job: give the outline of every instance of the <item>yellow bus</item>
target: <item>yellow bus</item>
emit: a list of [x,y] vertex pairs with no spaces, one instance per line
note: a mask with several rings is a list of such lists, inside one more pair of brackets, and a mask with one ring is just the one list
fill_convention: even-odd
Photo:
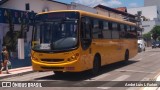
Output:
[[128,59],[134,57],[137,53],[137,31],[138,27],[133,23],[116,19],[109,17],[91,13],[79,10],[60,10],[58,11],[48,12],[37,14],[36,16],[33,30],[31,58],[32,62],[33,70],[38,71],[52,70],[56,74],[64,72],[79,72],[87,70],[90,70],[92,74],[97,74],[100,69],[100,67],[109,64],[121,61],[128,61]]

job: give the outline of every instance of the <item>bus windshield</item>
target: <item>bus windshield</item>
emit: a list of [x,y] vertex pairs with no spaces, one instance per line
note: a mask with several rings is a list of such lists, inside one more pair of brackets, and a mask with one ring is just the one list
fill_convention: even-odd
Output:
[[42,19],[36,19],[33,32],[32,48],[33,50],[46,51],[53,51],[57,50],[58,51],[62,50],[66,50],[75,48],[78,42],[78,19],[64,18],[60,18],[44,19],[40,18]]

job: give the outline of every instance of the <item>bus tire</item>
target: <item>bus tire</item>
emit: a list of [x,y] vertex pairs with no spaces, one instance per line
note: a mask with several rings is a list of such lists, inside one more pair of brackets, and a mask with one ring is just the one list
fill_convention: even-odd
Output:
[[63,74],[63,72],[61,71],[53,71],[56,76],[59,76]]
[[101,67],[101,60],[100,55],[96,55],[94,58],[93,65],[91,72],[92,75],[97,75],[98,74]]
[[124,62],[128,62],[129,58],[129,50],[126,50],[124,58]]

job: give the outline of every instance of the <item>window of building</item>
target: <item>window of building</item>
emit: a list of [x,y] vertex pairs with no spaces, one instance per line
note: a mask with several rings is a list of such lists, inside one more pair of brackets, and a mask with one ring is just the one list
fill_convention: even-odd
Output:
[[30,4],[28,3],[27,2],[25,6],[26,10],[30,10]]
[[142,15],[142,11],[137,11],[137,13],[139,16]]

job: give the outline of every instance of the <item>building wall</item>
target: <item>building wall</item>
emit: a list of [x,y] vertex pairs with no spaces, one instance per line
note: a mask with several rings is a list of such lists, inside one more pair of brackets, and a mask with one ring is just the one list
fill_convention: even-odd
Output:
[[143,21],[142,24],[142,28],[144,28],[144,32],[143,30],[142,34],[145,34],[152,30],[155,25],[156,25],[156,21],[152,20],[153,21]]
[[80,4],[72,2],[68,8],[68,9],[75,10],[81,10],[94,13],[96,14],[97,12],[94,8],[90,7]]
[[68,6],[68,9],[75,10],[81,10],[94,13],[97,14],[98,14],[110,17],[121,19],[124,19],[122,17],[124,16],[121,15],[116,13],[106,10],[103,9],[98,7],[94,8],[90,7],[80,4],[72,2],[70,6]]
[[129,13],[133,14],[137,14],[138,11],[142,11],[142,16],[144,16],[150,20],[148,21],[142,21],[142,28],[144,28],[144,31],[141,33],[143,34],[147,33],[152,30],[155,25],[160,25],[160,7],[158,6],[147,6],[145,7],[131,8],[127,10]]
[[[127,9],[128,13],[130,13],[134,15],[137,14],[138,11],[142,11],[142,16],[144,16],[149,19],[151,20],[155,20],[153,19],[159,17],[159,15],[157,13],[158,7],[156,6],[147,6],[149,7],[145,7],[131,8]],[[159,8],[159,10],[160,10],[160,9]]]
[[158,0],[144,0],[144,6],[151,6],[155,5],[160,6],[160,1]]
[[25,11],[26,10],[25,6],[28,2],[30,5],[30,9],[31,11],[34,10],[32,11],[39,13],[37,12],[41,12],[46,9],[47,10],[48,9],[50,11],[55,10],[68,9],[68,5],[63,4],[50,1],[44,0],[9,0],[9,1],[0,6],[0,7],[12,9]]
[[123,19],[123,15],[119,14],[109,11],[103,9],[98,7],[94,8],[96,9],[98,14],[103,15],[110,17],[116,18],[119,19]]
[[98,7],[94,8],[96,9],[98,14],[102,15],[109,16],[109,11],[102,9]]

